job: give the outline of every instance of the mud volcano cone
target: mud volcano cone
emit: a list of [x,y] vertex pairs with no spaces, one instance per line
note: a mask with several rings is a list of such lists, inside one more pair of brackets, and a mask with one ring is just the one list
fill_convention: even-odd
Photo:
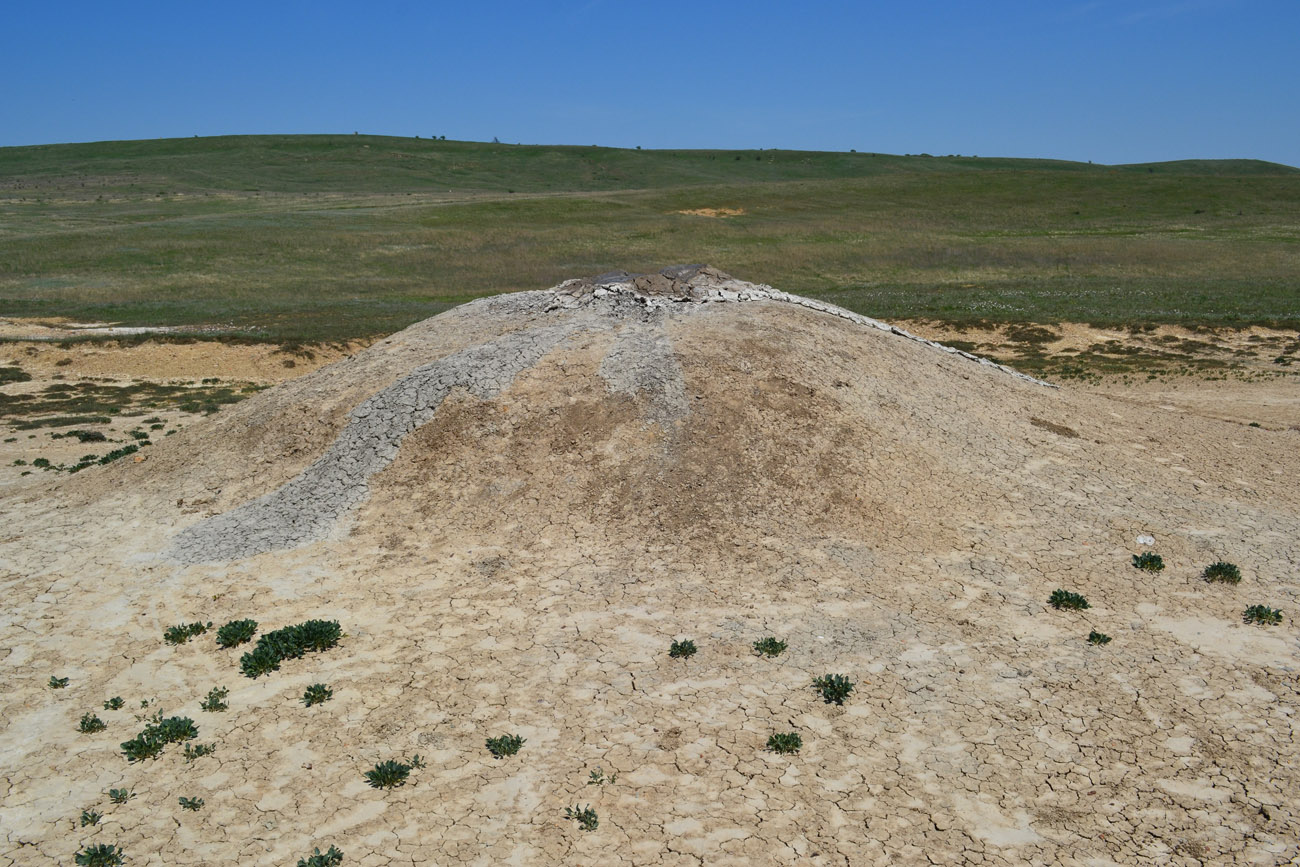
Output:
[[[1300,751],[1293,726],[1300,658],[1294,625],[1300,521],[1295,437],[1064,390],[841,309],[689,265],[650,275],[612,274],[475,302],[411,327],[344,361],[263,393],[153,448],[148,461],[94,470],[6,502],[4,659],[9,683],[0,742],[9,787],[0,804],[14,863],[64,863],[91,840],[171,863],[286,864],[333,845],[358,865],[411,859],[443,864],[1275,863],[1297,854]],[[314,619],[341,623],[339,645],[284,658],[277,670],[246,678],[239,659],[253,644],[220,650],[210,632],[173,646],[161,638],[169,625],[256,619],[261,634]],[[128,763],[118,744],[137,734],[140,703],[194,720],[213,754]],[[137,792],[103,824],[69,830],[69,820],[113,786]],[[397,788],[372,788],[364,772],[418,754],[422,761]],[[102,733],[78,733],[77,719],[115,694],[128,700]],[[1243,624],[1242,608],[1258,601],[1286,610],[1279,627]],[[1203,566],[1231,559],[1245,577],[1238,586],[1202,581]],[[840,705],[811,685],[831,674],[854,684]],[[229,687],[227,712],[203,712],[199,703],[213,686]],[[1060,611],[1046,604],[1056,589],[1084,596],[1088,608]],[[1164,572],[1135,570],[1133,554],[1160,552]],[[496,757],[487,739],[523,737],[518,753]],[[797,752],[769,748],[770,736],[799,734]],[[320,682],[332,699],[307,707],[303,690]],[[787,645],[772,657],[753,648],[769,636]],[[204,798],[200,812],[180,811],[180,796]],[[66,690],[48,689],[51,674],[69,676]]]

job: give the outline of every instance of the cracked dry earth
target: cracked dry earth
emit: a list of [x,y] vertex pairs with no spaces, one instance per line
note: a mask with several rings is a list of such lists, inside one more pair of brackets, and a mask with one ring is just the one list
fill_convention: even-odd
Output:
[[[3,502],[0,733],[0,865],[67,865],[85,845],[116,844],[134,864],[288,865],[337,845],[347,865],[1289,864],[1300,858],[1299,646],[1294,618],[1300,598],[1300,431],[1259,429],[1044,385],[851,314],[694,267],[641,277],[619,274],[475,302],[409,328],[347,359],[260,394],[153,447],[149,459],[10,489]],[[161,640],[168,625],[249,618],[268,631],[311,618],[338,619],[346,633],[340,645],[250,681],[209,633],[177,647]],[[154,710],[191,717],[216,753],[187,762],[176,745],[155,760],[129,764],[119,748]],[[425,761],[399,789],[372,790],[362,775],[378,762],[419,754]],[[824,703],[809,683],[832,672],[857,683],[843,707]],[[1200,570],[1219,559],[1241,566],[1240,585],[1206,584]],[[527,739],[517,756],[494,760],[483,740],[514,732]],[[1240,613],[1254,603],[1282,609],[1280,626],[1247,626]],[[1058,587],[1087,596],[1087,611],[1055,611],[1044,603]],[[766,750],[768,735],[795,730],[804,743],[796,755]],[[212,686],[229,686],[229,711],[204,713],[198,704]],[[1129,564],[1144,549],[1161,553],[1167,569],[1151,575]],[[771,660],[750,649],[766,635],[786,639],[790,649]],[[334,688],[332,701],[306,708],[299,697],[317,681]],[[600,824],[584,832],[564,808],[591,804]],[[670,642],[691,637],[700,649],[691,659],[669,659]],[[76,731],[87,711],[108,723],[98,734]],[[108,788],[134,790],[127,804],[110,804]],[[178,797],[202,797],[201,811],[181,810]],[[1114,637],[1105,647],[1087,644],[1090,629]],[[97,826],[76,822],[87,808],[104,814]]]

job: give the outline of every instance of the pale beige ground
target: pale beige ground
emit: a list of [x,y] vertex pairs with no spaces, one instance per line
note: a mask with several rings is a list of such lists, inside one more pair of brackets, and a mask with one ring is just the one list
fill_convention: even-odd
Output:
[[[89,842],[119,844],[135,864],[293,865],[316,846],[342,848],[346,865],[447,864],[1289,864],[1300,854],[1297,609],[1300,605],[1300,449],[1294,376],[1238,388],[1231,383],[1043,388],[879,331],[783,304],[721,305],[669,325],[692,407],[679,430],[645,423],[638,400],[610,393],[597,372],[610,335],[581,334],[528,370],[496,401],[454,396],[406,442],[352,523],[327,542],[229,563],[182,567],[159,556],[180,529],[275,489],[322,453],[357,403],[414,367],[497,333],[457,310],[202,421],[152,447],[143,463],[10,480],[1,541],[0,864],[64,865]],[[161,641],[169,624],[247,617],[270,629],[313,617],[337,618],[348,633],[341,646],[254,681],[239,675],[237,651],[217,651],[209,634],[178,648]],[[160,760],[128,765],[118,748],[155,708],[192,717],[216,753],[187,764],[175,745]],[[378,761],[416,753],[427,763],[399,790],[371,790],[361,775]],[[846,673],[858,686],[843,708],[822,703],[808,685],[823,673]],[[1154,577],[1128,565],[1140,534],[1152,534],[1168,568]],[[1273,629],[1241,624],[1241,609],[1256,602],[1283,609],[1286,621]],[[1198,572],[1218,558],[1241,565],[1240,586],[1206,585]],[[492,760],[482,740],[515,731],[528,739],[518,757]],[[1088,596],[1088,612],[1055,612],[1043,603],[1059,587]],[[763,749],[771,732],[799,730],[803,752],[781,757]],[[562,817],[565,806],[592,804],[601,826],[586,834]],[[756,657],[749,645],[766,634],[785,637],[791,649],[775,661]],[[198,702],[215,685],[231,687],[229,712],[201,713]],[[314,681],[334,687],[332,702],[306,709],[297,698]],[[687,662],[667,658],[669,642],[690,636],[701,652]],[[105,719],[108,731],[84,736],[75,727],[86,711]],[[109,787],[134,789],[128,805],[109,804]],[[1090,628],[1115,637],[1105,648],[1085,643]],[[105,814],[97,827],[76,826],[86,808]],[[203,797],[203,811],[181,811],[178,796]],[[122,712],[100,709],[113,694],[128,700]],[[617,782],[586,785],[597,766]],[[71,678],[64,691],[45,686],[52,674]]]

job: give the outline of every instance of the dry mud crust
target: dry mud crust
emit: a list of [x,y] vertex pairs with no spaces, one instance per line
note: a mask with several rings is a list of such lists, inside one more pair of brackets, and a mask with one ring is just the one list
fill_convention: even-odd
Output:
[[[134,860],[281,865],[336,844],[352,864],[912,864],[1285,863],[1299,854],[1296,603],[1300,524],[1296,433],[1214,420],[1068,388],[1050,389],[881,329],[778,300],[695,303],[612,291],[609,308],[569,291],[470,306],[414,327],[338,364],[257,396],[161,445],[147,464],[100,470],[5,502],[3,659],[4,857],[17,864],[65,864],[88,841],[120,844]],[[319,541],[191,564],[174,557],[177,539],[280,489],[329,453],[369,399],[473,347],[569,322],[572,331],[491,391],[455,386],[366,481],[365,496]],[[173,623],[249,617],[271,629],[315,617],[341,620],[344,642],[255,681],[237,675],[238,652],[218,652],[207,639],[169,648],[160,636]],[[128,712],[102,712],[108,731],[79,735],[76,720],[113,694],[193,717],[216,752],[187,764],[177,750],[151,763],[128,765],[117,747],[140,727]],[[361,776],[377,762],[416,753],[426,762],[401,789],[372,790]],[[809,684],[826,673],[844,673],[857,684],[844,706],[825,705]],[[1245,578],[1237,587],[1204,583],[1199,571],[1219,558],[1238,563]],[[1146,533],[1168,566],[1155,576],[1129,565]],[[1280,627],[1245,626],[1241,610],[1259,602],[1287,612]],[[515,732],[527,739],[517,757],[493,760],[483,740]],[[1058,587],[1086,595],[1090,609],[1058,613],[1044,603]],[[229,712],[204,715],[197,703],[217,683],[231,687]],[[785,757],[765,749],[769,734],[797,730],[804,748]],[[564,819],[564,808],[591,803],[600,821],[591,833]],[[790,643],[776,660],[753,654],[751,642],[772,634]],[[333,686],[333,701],[307,709],[298,698],[314,682]],[[669,643],[689,637],[701,650],[688,660],[669,659]],[[88,806],[106,814],[94,828],[71,827]],[[134,788],[133,802],[108,806],[107,788]],[[205,798],[200,813],[180,812],[178,796]],[[1104,648],[1086,643],[1092,629],[1114,637]],[[596,767],[614,783],[588,785]]]

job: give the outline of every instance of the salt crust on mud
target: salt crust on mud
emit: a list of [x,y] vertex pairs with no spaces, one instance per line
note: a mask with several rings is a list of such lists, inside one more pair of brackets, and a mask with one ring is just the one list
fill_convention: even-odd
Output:
[[[781,300],[687,304],[676,296],[700,288],[676,275],[645,276],[635,296],[597,281],[478,302],[416,325],[350,358],[269,390],[155,446],[144,464],[113,464],[0,500],[0,644],[6,689],[0,697],[0,864],[64,865],[88,843],[119,844],[134,863],[283,865],[336,844],[348,865],[435,864],[1284,864],[1300,855],[1297,607],[1300,602],[1300,436],[1034,383],[863,323]],[[294,483],[350,434],[358,408],[412,377],[442,402],[376,461],[363,489],[319,540],[226,560],[179,562],[183,540]],[[206,637],[172,648],[160,636],[173,623],[250,618],[267,630],[315,617],[341,620],[343,644],[252,682]],[[118,747],[154,708],[193,717],[216,753],[186,763],[175,747],[157,761],[128,765]],[[427,763],[399,790],[371,790],[361,775],[375,763],[419,752]],[[833,671],[858,682],[844,707],[822,704],[808,683]],[[1128,565],[1139,535],[1151,534],[1168,568],[1154,576]],[[1242,567],[1240,586],[1206,585],[1199,570],[1220,558]],[[1242,625],[1241,609],[1259,602],[1287,613],[1274,629]],[[482,741],[512,732],[528,739],[517,757],[493,760]],[[449,380],[418,373],[450,358],[491,375]],[[1043,603],[1059,587],[1087,596],[1087,612],[1054,612]],[[587,834],[562,817],[565,806],[592,803],[600,828]],[[770,733],[795,730],[805,747],[786,757],[764,749]],[[198,703],[213,685],[230,686],[229,712],[201,713]],[[752,653],[752,641],[773,634],[791,647],[774,661]],[[315,681],[333,686],[333,701],[307,709],[298,698]],[[701,650],[687,661],[667,658],[669,643],[691,637]],[[76,722],[92,710],[108,730],[79,735]],[[113,786],[137,792],[125,806],[107,802]],[[204,798],[203,811],[180,811],[178,796]],[[1086,644],[1092,628],[1115,638],[1103,648]],[[104,819],[80,828],[75,817],[93,807]],[[121,712],[100,709],[113,694],[128,699]],[[586,785],[597,766],[615,783]]]

